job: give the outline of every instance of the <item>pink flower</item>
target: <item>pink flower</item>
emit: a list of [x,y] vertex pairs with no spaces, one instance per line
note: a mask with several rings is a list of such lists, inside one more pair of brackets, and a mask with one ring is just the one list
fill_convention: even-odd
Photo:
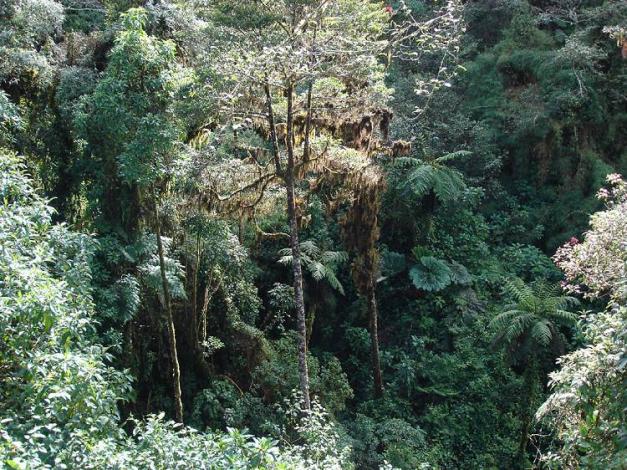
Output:
[[610,192],[605,188],[601,188],[597,193],[597,198],[601,200],[608,200],[610,197]]
[[611,184],[613,185],[617,185],[622,181],[622,177],[620,174],[616,173],[611,173],[613,174],[608,174],[606,177],[606,181]]

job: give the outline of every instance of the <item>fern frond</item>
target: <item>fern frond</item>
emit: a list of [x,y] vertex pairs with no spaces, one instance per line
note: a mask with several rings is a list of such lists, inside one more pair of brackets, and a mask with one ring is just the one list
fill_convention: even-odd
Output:
[[549,345],[552,341],[553,337],[552,331],[547,320],[536,322],[533,326],[530,333],[533,340],[538,344],[545,347]]
[[440,164],[445,163],[473,155],[471,151],[464,150],[460,150],[450,153],[449,153],[435,159],[434,162]]
[[278,261],[280,264],[287,265],[291,265],[292,263],[293,258],[291,254],[287,254],[287,255],[282,256]]
[[533,297],[533,292],[530,287],[526,285],[521,279],[517,278],[513,278],[506,281],[503,287],[504,293],[512,298],[518,302],[523,302],[528,299]]
[[324,251],[321,256],[321,261],[326,264],[337,264],[348,261],[348,253],[343,251]]
[[545,302],[550,308],[555,309],[565,310],[569,308],[577,307],[580,303],[578,299],[570,296],[555,296],[553,297],[549,297]]
[[311,257],[312,258],[316,258],[320,257],[320,250],[316,244],[312,241],[310,240],[306,240],[308,241],[301,242],[299,246],[300,246],[301,252]]
[[[301,251],[301,263],[304,269],[312,276],[315,281],[320,281],[325,280],[330,284],[332,288],[344,294],[344,290],[336,276],[334,270],[334,266],[348,259],[348,253],[340,251],[323,251],[316,245],[314,241],[308,240],[299,244]],[[282,265],[292,265],[293,259],[291,248],[284,248],[278,251],[280,257],[278,261]]]
[[313,261],[307,264],[308,270],[316,281],[319,281],[325,278],[325,266],[321,263],[317,261]]
[[489,324],[489,329],[494,329],[498,331],[502,331],[506,329],[510,325],[511,321],[521,314],[521,311],[512,309],[501,313],[494,317]]
[[506,311],[500,314],[489,324],[495,331],[495,337],[501,342],[508,343],[508,352],[510,360],[514,362],[525,359],[529,355],[538,354],[537,348],[556,347],[561,341],[562,335],[557,326],[558,323],[574,323],[577,319],[577,315],[565,309],[577,302],[574,298],[559,295],[560,291],[558,287],[539,282],[528,285],[518,278],[507,280],[503,289],[504,293],[514,301],[514,305],[509,305]]
[[530,313],[526,313],[516,316],[510,323],[506,328],[505,337],[508,342],[513,342],[517,338],[524,337],[526,332],[530,329],[536,320],[536,316]]
[[397,167],[403,168],[414,167],[422,164],[421,160],[420,160],[416,158],[410,157],[404,156],[406,157],[397,157],[394,161],[393,165]]
[[407,189],[409,189],[416,197],[423,197],[433,188],[435,177],[435,170],[433,166],[423,164],[411,171],[406,180],[405,184]]
[[442,167],[437,169],[432,179],[433,190],[439,200],[443,202],[449,202],[459,198],[463,193],[466,187],[461,173],[451,168]]
[[345,293],[343,286],[337,278],[335,274],[332,269],[326,268],[325,269],[325,278],[331,287],[342,295],[346,294]]
[[560,309],[550,312],[550,316],[568,324],[573,324],[577,322],[578,317],[575,313]]

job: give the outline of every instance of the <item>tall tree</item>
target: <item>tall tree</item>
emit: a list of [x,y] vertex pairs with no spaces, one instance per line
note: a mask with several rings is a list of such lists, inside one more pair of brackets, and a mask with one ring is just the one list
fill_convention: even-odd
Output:
[[[90,202],[99,234],[117,237],[122,248],[139,240],[146,227],[151,228],[155,235],[157,256],[153,263],[159,267],[158,283],[152,282],[152,286],[158,295],[165,314],[171,364],[171,380],[176,420],[182,421],[183,415],[177,345],[172,306],[171,273],[172,263],[168,261],[163,240],[163,218],[159,211],[159,206],[171,178],[177,151],[175,143],[182,135],[182,125],[176,114],[177,93],[188,81],[188,73],[176,64],[176,49],[173,42],[152,37],[144,30],[148,14],[142,9],[129,9],[122,17],[122,28],[117,34],[106,71],[92,94],[84,97],[77,121],[80,136],[88,140],[87,151],[91,153],[93,177]],[[137,272],[138,259],[133,259],[128,274]]]
[[381,200],[381,194],[384,189],[383,174],[374,167],[363,172],[357,180],[353,200],[344,222],[344,236],[349,249],[356,255],[352,265],[352,274],[355,285],[359,293],[366,304],[370,334],[371,350],[371,363],[373,379],[373,388],[375,397],[379,398],[383,396],[384,388],[380,362],[378,324],[378,308],[376,291],[377,281],[380,271],[380,255],[377,245],[380,232],[378,218]]
[[217,68],[230,92],[221,95],[230,108],[232,121],[241,122],[246,118],[257,132],[266,136],[269,142],[269,159],[257,163],[268,169],[255,181],[246,186],[252,189],[267,189],[269,180],[285,189],[299,342],[298,351],[300,382],[304,408],[310,408],[307,364],[306,317],[299,233],[299,194],[305,174],[324,171],[324,165],[331,165],[330,157],[341,158],[349,165],[351,156],[342,151],[334,137],[366,154],[375,150],[379,142],[373,135],[378,125],[386,134],[389,117],[383,111],[389,92],[383,84],[383,68],[377,59],[389,47],[384,35],[390,17],[382,3],[351,0],[308,0],[295,2],[288,0],[269,3],[220,1],[210,12],[216,34],[213,39],[221,45]]

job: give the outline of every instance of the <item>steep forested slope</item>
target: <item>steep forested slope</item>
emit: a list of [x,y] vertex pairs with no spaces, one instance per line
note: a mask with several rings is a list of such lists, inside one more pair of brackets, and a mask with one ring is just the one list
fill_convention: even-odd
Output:
[[622,468],[625,457],[625,264],[627,260],[625,193],[627,105],[627,6],[619,0],[485,0],[469,1],[259,0],[7,0],[0,7],[0,460],[7,468]]

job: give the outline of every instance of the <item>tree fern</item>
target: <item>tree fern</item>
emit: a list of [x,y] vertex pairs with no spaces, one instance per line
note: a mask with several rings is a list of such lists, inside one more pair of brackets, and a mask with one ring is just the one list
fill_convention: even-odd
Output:
[[424,161],[413,159],[403,159],[402,163],[408,164],[414,168],[409,173],[405,181],[405,188],[417,197],[424,197],[432,191],[440,202],[450,202],[461,197],[466,188],[463,176],[459,171],[444,164],[452,154],[450,154],[439,159]]
[[[311,239],[300,243],[302,265],[316,282],[325,281],[334,289],[343,295],[345,290],[335,274],[338,265],[344,262],[348,259],[347,253],[342,251],[323,251]],[[290,247],[279,250],[279,263],[286,265],[291,265],[293,259]]]
[[512,363],[530,359],[529,354],[538,354],[547,348],[563,343],[559,329],[560,324],[573,324],[577,319],[577,315],[565,309],[576,306],[578,302],[575,298],[567,296],[561,296],[557,287],[541,283],[525,284],[520,278],[506,281],[503,291],[505,295],[512,299],[513,303],[506,306],[504,311],[499,314],[491,321],[490,326],[494,333],[493,339],[495,344],[506,348]]

